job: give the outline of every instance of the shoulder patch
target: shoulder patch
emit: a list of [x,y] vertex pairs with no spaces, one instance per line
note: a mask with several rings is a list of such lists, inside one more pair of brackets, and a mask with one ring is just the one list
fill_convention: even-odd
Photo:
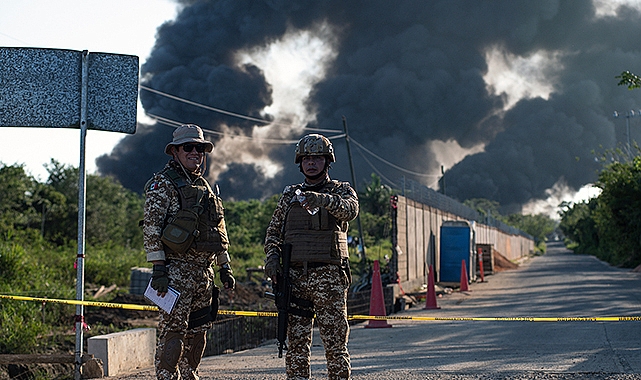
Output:
[[151,191],[155,190],[159,188],[159,184],[158,181],[153,181],[148,185],[147,190],[147,191]]

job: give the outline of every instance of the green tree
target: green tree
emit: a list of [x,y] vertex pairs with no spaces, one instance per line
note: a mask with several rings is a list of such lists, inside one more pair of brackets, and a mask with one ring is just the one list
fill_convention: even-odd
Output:
[[267,227],[270,221],[280,195],[275,195],[262,202],[258,200],[238,201],[225,202],[225,219],[232,244],[244,245],[245,244],[263,244],[265,237]]
[[620,80],[618,84],[620,86],[627,86],[629,90],[641,88],[641,77],[638,76],[628,71],[624,71],[619,75],[614,77]]
[[26,173],[22,165],[13,165],[0,168],[0,230],[4,233],[10,230],[27,228],[31,225],[36,224],[39,218],[32,206],[32,201],[31,196],[34,192],[36,185],[36,181]]
[[560,206],[561,211],[559,213],[561,220],[559,224],[559,228],[564,234],[566,239],[565,244],[576,253],[589,254],[598,255],[599,241],[599,237],[595,222],[592,216],[592,212],[596,207],[597,201],[596,197],[589,200],[577,203],[563,202]]
[[602,170],[595,185],[602,190],[599,196],[586,202],[573,205],[562,204],[563,209],[561,213],[562,218],[560,228],[568,238],[572,240],[571,247],[578,253],[584,253],[593,254],[603,260],[615,265],[631,267],[641,264],[641,156],[636,156],[631,161],[617,162],[611,163]]
[[533,236],[537,243],[545,242],[547,236],[551,234],[556,229],[557,223],[549,216],[542,214],[533,215],[511,214],[506,218],[506,223],[519,229]]
[[601,249],[607,253],[609,262],[628,266],[640,264],[641,258],[641,156],[636,156],[629,162],[614,162],[601,172],[595,185],[603,190],[597,199],[597,205],[593,213],[593,217],[599,232]]
[[139,195],[125,188],[112,177],[102,177],[90,174],[87,179],[87,199],[86,234],[88,243],[96,245],[108,243],[126,247],[142,248],[142,230],[137,223],[143,218],[144,199]]
[[502,218],[499,211],[500,205],[498,202],[482,198],[473,198],[473,199],[464,200],[463,204],[473,209],[481,214],[486,217],[490,217],[501,220]]
[[[88,244],[96,245],[103,244],[116,244],[121,246],[142,248],[142,232],[138,225],[138,221],[142,219],[144,201],[143,197],[125,188],[121,184],[111,177],[103,177],[89,174],[86,178],[86,238]],[[53,160],[47,167],[49,178],[47,183],[51,188],[51,193],[55,192],[58,196],[56,200],[57,212],[50,216],[45,224],[47,236],[53,241],[59,244],[66,244],[77,240],[78,212],[78,191],[79,169],[63,165]]]
[[359,197],[359,201],[360,211],[364,213],[370,213],[379,216],[388,215],[389,209],[390,198],[393,193],[392,189],[388,186],[382,184],[380,177],[373,173],[371,175],[371,181],[365,184],[364,190],[360,191],[358,195]]

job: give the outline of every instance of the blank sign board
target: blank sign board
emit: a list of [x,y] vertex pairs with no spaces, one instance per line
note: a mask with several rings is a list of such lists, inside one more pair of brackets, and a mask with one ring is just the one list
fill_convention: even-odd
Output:
[[[0,51],[0,126],[27,127],[79,128],[81,111],[82,69],[83,52],[74,50],[2,47]],[[139,75],[138,74],[139,64],[137,56],[102,53],[87,53],[87,124],[88,129],[128,133],[135,134]]]

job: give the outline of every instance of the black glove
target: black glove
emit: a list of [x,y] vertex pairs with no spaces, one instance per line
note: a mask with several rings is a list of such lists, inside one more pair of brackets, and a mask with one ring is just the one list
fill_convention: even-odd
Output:
[[281,270],[280,263],[280,259],[278,254],[272,254],[266,259],[264,269],[265,276],[272,279],[272,281],[276,281],[277,275]]
[[221,266],[219,271],[220,275],[220,279],[226,289],[234,290],[236,281],[233,275],[233,273],[231,267],[227,264],[223,264],[225,265]]
[[159,293],[167,293],[168,289],[169,281],[166,265],[156,264],[153,267],[151,287]]
[[307,202],[307,206],[310,210],[316,207],[326,207],[329,205],[332,195],[328,194],[310,191],[306,191],[302,194],[306,197]]

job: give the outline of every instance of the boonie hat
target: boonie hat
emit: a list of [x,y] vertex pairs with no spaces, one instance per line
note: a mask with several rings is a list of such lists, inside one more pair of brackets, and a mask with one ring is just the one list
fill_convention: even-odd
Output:
[[173,141],[168,144],[165,149],[165,153],[171,156],[170,147],[173,146],[179,146],[188,143],[198,143],[206,145],[205,151],[208,153],[212,152],[214,147],[213,143],[205,139],[201,128],[194,124],[188,124],[177,127],[173,133]]

